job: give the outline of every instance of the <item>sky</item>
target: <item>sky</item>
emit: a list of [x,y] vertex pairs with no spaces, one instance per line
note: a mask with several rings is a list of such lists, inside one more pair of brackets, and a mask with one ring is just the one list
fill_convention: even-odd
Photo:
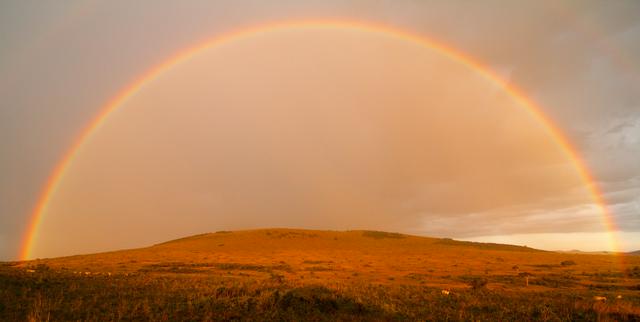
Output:
[[[260,41],[246,41],[204,54],[169,73],[136,96],[91,139],[66,177],[43,225],[39,255],[46,256],[143,246],[191,233],[276,225],[334,229],[375,228],[435,236],[525,244],[548,249],[607,250],[601,219],[581,191],[574,173],[542,129],[500,92],[468,71],[431,51],[380,36],[311,31],[304,35],[272,35]],[[182,50],[227,32],[269,22],[308,19],[355,20],[389,25],[431,38],[473,58],[527,94],[570,140],[595,177],[616,223],[621,246],[627,250],[640,249],[640,3],[633,1],[392,1],[135,1],[3,1],[0,5],[0,208],[0,259],[17,259],[33,208],[50,174],[77,137],[107,103],[137,77]],[[272,90],[300,86],[299,94],[309,89],[296,80],[320,70],[327,75],[343,75],[340,88],[355,88],[373,74],[399,79],[393,86],[373,81],[368,85],[377,95],[368,104],[353,104],[354,99],[368,96],[352,91],[336,93],[318,109],[311,93],[292,95]],[[233,92],[233,83],[263,99],[252,103],[241,95],[218,95],[192,81],[194,75]],[[256,106],[269,107],[268,101],[285,102],[262,117],[284,122],[268,126],[256,121],[246,132],[246,115],[256,115]],[[297,64],[317,56],[318,50],[349,48],[350,43],[361,44],[348,50],[334,50],[304,75]],[[290,49],[291,59],[280,63],[278,82],[264,80],[283,46]],[[328,177],[317,173],[331,168],[351,194],[326,191]],[[511,129],[511,143],[502,141],[494,121],[508,118],[521,126]],[[311,149],[294,134],[315,133],[313,144],[326,143],[326,150]],[[460,153],[481,146],[487,157],[465,162]],[[456,83],[466,97],[441,95],[445,90],[425,91]],[[489,106],[482,116],[471,114],[464,99]],[[436,160],[412,148],[421,144],[442,152]],[[335,83],[335,78],[310,78],[316,90]],[[335,157],[333,167],[318,163],[320,151]],[[439,127],[438,117],[447,118],[456,115],[455,126]],[[481,178],[459,175],[477,164]],[[306,115],[286,104],[305,101]],[[403,56],[396,60],[364,54],[373,52]],[[515,196],[509,187],[534,187]],[[370,124],[370,131],[356,131],[353,124]],[[402,108],[384,109],[385,103],[395,104],[400,96]],[[227,151],[223,158],[202,147]],[[130,191],[115,185],[126,177]],[[218,209],[212,196],[226,200]],[[225,69],[227,78],[209,71]],[[229,104],[238,108],[204,108]],[[219,121],[215,132],[207,121]],[[522,168],[526,176],[509,175]],[[364,196],[358,204],[352,191]],[[330,136],[321,131],[329,127],[334,130]],[[441,108],[417,109],[424,104]],[[244,68],[248,59],[255,68]],[[129,174],[118,169],[137,169]],[[283,183],[283,173],[291,177]]]

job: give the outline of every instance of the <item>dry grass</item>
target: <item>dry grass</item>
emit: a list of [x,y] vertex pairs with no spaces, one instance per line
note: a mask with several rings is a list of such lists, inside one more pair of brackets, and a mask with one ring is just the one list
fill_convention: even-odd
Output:
[[[0,268],[0,320],[92,320],[109,321],[132,320],[423,320],[635,320],[640,319],[640,257],[625,257],[627,267],[622,267],[616,257],[609,255],[570,254],[540,251],[519,246],[459,242],[448,239],[425,238],[384,232],[362,231],[345,232],[269,229],[263,230],[212,233],[189,237],[142,249],[6,264]],[[606,296],[607,302],[594,301],[593,296]],[[442,289],[450,290],[449,295],[443,295]]]

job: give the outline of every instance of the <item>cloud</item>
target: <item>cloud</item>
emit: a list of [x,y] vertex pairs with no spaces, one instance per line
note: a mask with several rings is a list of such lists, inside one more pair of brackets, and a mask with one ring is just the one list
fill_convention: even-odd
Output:
[[[514,207],[507,207],[479,213],[466,214],[454,217],[434,214],[426,216],[423,220],[423,225],[414,231],[429,235],[448,237],[465,238],[480,236],[501,235],[529,233],[587,232],[596,232],[605,230],[602,215],[598,206],[594,204],[585,204],[566,208],[550,209],[535,209],[524,206]],[[471,225],[468,223],[476,223]]]
[[[459,50],[496,70],[537,102],[574,144],[591,169],[613,210],[620,227],[629,231],[638,230],[639,147],[640,73],[640,2],[631,0],[610,2],[596,1],[447,1],[353,0],[349,1],[237,1],[154,3],[152,7],[113,2],[75,7],[45,4],[35,1],[18,1],[6,3],[0,11],[0,52],[0,92],[7,103],[0,106],[0,178],[0,190],[12,200],[0,202],[0,233],[5,234],[6,248],[17,249],[30,211],[51,170],[74,139],[105,102],[139,74],[181,49],[220,33],[259,22],[310,17],[347,17],[387,23],[428,35]],[[481,216],[464,207],[470,200],[462,201],[458,209],[443,209],[433,197],[431,208],[418,202],[420,193],[447,196],[469,182],[449,178],[419,188],[414,196],[398,198],[416,213],[428,210],[432,219],[439,213],[451,216],[450,234],[456,233],[465,216]],[[589,216],[582,222],[568,215],[566,224],[560,219],[554,229],[592,229],[593,223]],[[561,204],[576,200],[569,187],[557,191],[560,201],[545,196],[549,206],[562,212]],[[508,211],[497,211],[496,233],[520,227],[510,222]],[[513,209],[531,215],[532,228],[543,229],[542,219],[526,204]],[[495,203],[482,208],[482,217],[501,205]],[[590,207],[586,202],[584,208],[572,209],[582,214]],[[445,221],[434,226],[446,227]]]
[[[612,199],[617,190],[609,190],[613,181],[626,185],[624,189],[635,189],[640,186],[639,182],[627,180],[640,176],[640,164],[637,160],[640,153],[638,126],[640,106],[640,23],[638,17],[640,3],[636,1],[617,1],[614,5],[597,1],[579,1],[569,2],[541,1],[504,3],[500,2],[465,3],[453,2],[412,2],[396,20],[401,24],[408,24],[444,40],[453,46],[488,64],[534,99],[576,146],[581,156],[586,162],[607,196]],[[633,203],[633,190],[617,194],[612,202],[616,204]],[[620,219],[622,227],[635,230],[637,226],[626,217]]]

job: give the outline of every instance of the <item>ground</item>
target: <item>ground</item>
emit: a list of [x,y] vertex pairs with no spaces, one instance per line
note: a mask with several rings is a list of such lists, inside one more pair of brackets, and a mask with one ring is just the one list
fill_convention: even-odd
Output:
[[180,239],[140,249],[30,261],[6,263],[0,266],[0,320],[291,320],[636,320],[640,320],[640,257],[609,254],[576,254],[542,251],[520,246],[465,242],[374,231],[326,231],[283,229],[259,230],[209,233]]

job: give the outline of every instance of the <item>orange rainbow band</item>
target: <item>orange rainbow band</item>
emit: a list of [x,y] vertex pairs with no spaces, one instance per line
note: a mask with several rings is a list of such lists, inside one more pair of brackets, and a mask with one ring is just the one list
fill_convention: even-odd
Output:
[[187,60],[203,50],[235,40],[271,31],[288,28],[312,27],[321,28],[355,29],[392,35],[437,51],[469,67],[507,91],[515,100],[521,104],[538,120],[544,124],[559,146],[564,150],[587,185],[594,200],[602,214],[605,226],[609,233],[610,245],[613,250],[619,250],[614,234],[617,228],[597,186],[584,163],[579,157],[576,149],[572,147],[568,140],[544,114],[541,109],[523,95],[519,89],[503,80],[496,74],[480,63],[461,53],[425,37],[421,35],[384,25],[356,21],[326,20],[307,20],[264,24],[224,34],[182,51],[168,59],[163,63],[150,69],[125,88],[103,108],[95,118],[79,135],[68,151],[57,165],[45,185],[34,209],[30,216],[30,220],[24,237],[20,254],[21,260],[28,260],[31,256],[31,251],[38,233],[39,224],[53,195],[57,189],[62,178],[83,145],[100,127],[107,119],[109,115],[120,107],[124,102],[135,94],[146,84],[173,67]]

